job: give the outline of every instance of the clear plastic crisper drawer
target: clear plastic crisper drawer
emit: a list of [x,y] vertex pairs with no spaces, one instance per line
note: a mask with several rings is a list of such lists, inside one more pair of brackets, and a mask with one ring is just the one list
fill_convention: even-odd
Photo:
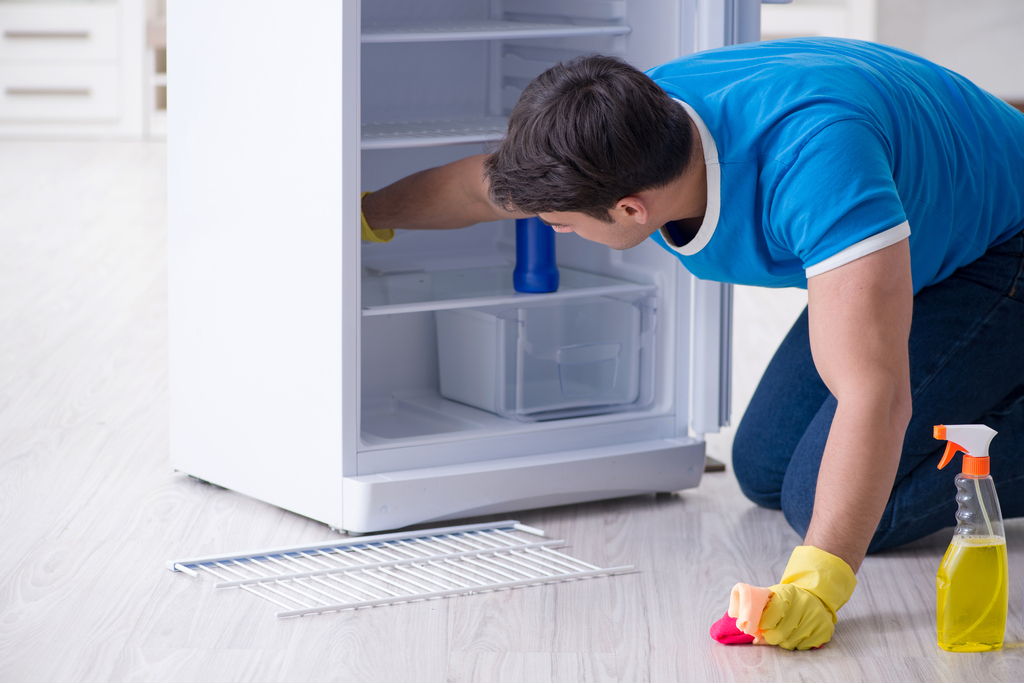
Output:
[[640,408],[652,402],[652,351],[655,316],[654,297],[629,298],[595,297],[522,305],[436,311],[439,356],[440,392],[444,397],[507,417],[527,421],[544,420]]

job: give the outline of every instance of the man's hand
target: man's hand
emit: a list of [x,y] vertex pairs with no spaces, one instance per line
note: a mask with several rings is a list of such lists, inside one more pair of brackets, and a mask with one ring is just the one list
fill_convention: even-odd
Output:
[[[380,243],[388,243],[394,236],[394,229],[377,230],[371,227],[366,218],[365,213],[361,211],[361,239],[364,241]],[[371,194],[371,191],[364,191],[361,195],[361,200],[365,199],[366,196]]]
[[[850,598],[857,583],[853,571],[845,561],[831,554],[810,546],[800,546],[795,549],[779,583],[767,589],[738,583],[732,590],[728,617],[735,619],[735,629],[753,637],[753,643],[767,643],[791,650],[803,650],[820,647],[831,639],[837,619],[837,612]],[[750,643],[742,640],[722,640],[713,628],[712,635],[724,643]]]
[[793,552],[779,584],[769,588],[774,593],[762,615],[759,626],[766,641],[790,650],[803,650],[819,647],[831,639],[839,610],[849,599],[858,583],[853,572],[847,563],[838,557],[812,546],[798,546]]
[[831,640],[834,629],[831,615],[822,602],[809,591],[793,585],[776,585],[771,587],[772,597],[762,616],[760,624],[764,640],[770,644],[779,646],[788,650],[805,650],[819,647]]

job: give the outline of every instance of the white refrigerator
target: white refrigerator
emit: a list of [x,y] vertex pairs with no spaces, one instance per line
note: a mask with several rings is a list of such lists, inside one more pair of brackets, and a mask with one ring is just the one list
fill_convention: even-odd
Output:
[[451,231],[400,231],[389,245],[360,242],[360,195],[422,169],[488,150],[502,134],[505,118],[529,80],[557,61],[588,53],[618,54],[642,70],[693,51],[758,38],[759,3],[752,0],[177,0],[168,7],[170,108],[168,117],[170,390],[171,460],[175,469],[355,534],[428,522],[698,486],[706,457],[703,436],[727,423],[729,402],[730,289],[690,277],[675,257],[650,242],[620,253],[569,234],[556,237],[561,284],[554,294],[521,294],[512,290],[516,222],[504,221]]

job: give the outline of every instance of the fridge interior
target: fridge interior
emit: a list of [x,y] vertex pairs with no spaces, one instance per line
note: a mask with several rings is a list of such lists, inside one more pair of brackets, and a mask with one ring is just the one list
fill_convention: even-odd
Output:
[[[514,293],[515,221],[501,221],[453,231],[398,231],[391,243],[361,245],[360,388],[360,473],[530,451],[528,434],[537,438],[535,451],[550,447],[552,435],[580,447],[636,438],[637,430],[650,438],[686,435],[683,388],[687,369],[689,279],[682,277],[677,260],[649,242],[622,253],[567,233],[555,239],[561,284],[557,293],[526,295]],[[361,91],[361,189],[372,191],[417,171],[492,150],[503,131],[507,115],[526,83],[557,61],[588,53],[621,55],[642,69],[676,56],[678,42],[645,40],[630,19],[650,27],[659,10],[670,16],[673,3],[614,0],[378,0],[362,4]],[[553,342],[538,342],[523,331],[542,319],[560,320],[572,317],[578,327]],[[525,377],[545,364],[558,383],[535,390],[551,395],[532,399]],[[635,431],[617,429],[625,420],[639,424]],[[519,435],[514,451],[500,438]]]

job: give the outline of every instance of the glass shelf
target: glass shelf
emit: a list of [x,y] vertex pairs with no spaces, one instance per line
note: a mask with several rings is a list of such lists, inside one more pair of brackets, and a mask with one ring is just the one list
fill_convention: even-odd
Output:
[[389,24],[367,23],[362,27],[361,43],[394,43],[518,39],[547,38],[628,34],[631,30],[630,26],[605,24],[585,25],[547,23],[535,23],[495,20],[451,21],[408,24]]
[[556,293],[526,294],[513,291],[512,266],[502,266],[421,273],[411,273],[381,276],[363,276],[362,281],[362,316],[368,316],[496,305],[526,300],[533,301],[565,299],[585,296],[639,294],[654,290],[654,285],[644,285],[567,268],[560,267],[560,287]]
[[385,149],[423,147],[496,141],[503,137],[507,128],[507,118],[498,116],[434,121],[422,121],[391,123],[371,123],[363,124],[361,134],[361,149]]

